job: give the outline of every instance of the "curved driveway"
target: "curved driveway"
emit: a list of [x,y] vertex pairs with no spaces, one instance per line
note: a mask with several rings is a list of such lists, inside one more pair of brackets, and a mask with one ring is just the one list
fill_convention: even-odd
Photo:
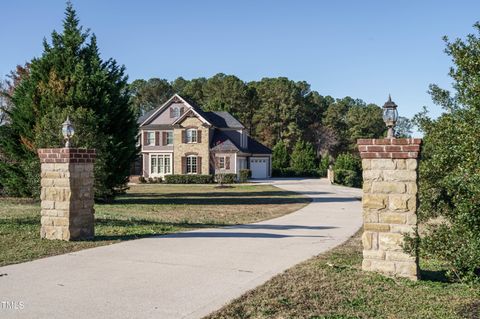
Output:
[[360,228],[362,222],[360,197],[361,190],[332,186],[323,179],[287,179],[265,181],[281,188],[301,193],[312,198],[313,202],[299,211],[277,218],[259,223],[212,229],[206,229],[132,241],[100,247],[0,268],[0,283],[0,301],[24,302],[24,310],[6,310],[0,307],[0,318],[199,318],[219,308],[230,300],[263,283],[273,276],[300,262],[334,247],[345,241]]

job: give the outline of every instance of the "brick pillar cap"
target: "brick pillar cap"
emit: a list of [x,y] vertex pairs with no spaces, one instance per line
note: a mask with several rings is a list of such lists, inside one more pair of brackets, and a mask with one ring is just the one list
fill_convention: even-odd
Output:
[[96,156],[96,149],[78,148],[42,148],[37,150],[38,155],[41,163],[94,163]]
[[358,139],[357,143],[360,155],[362,159],[415,159],[419,157],[420,149],[423,140],[419,138],[386,138],[384,139]]

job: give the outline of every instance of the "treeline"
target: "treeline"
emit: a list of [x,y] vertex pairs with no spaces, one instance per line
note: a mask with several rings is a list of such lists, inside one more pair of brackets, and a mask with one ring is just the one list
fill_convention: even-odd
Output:
[[[228,111],[238,118],[246,127],[251,135],[272,148],[281,141],[289,153],[293,151],[297,142],[302,141],[312,144],[317,158],[329,156],[335,158],[342,153],[356,152],[355,142],[359,138],[371,138],[382,137],[385,133],[385,125],[382,119],[382,109],[378,105],[368,104],[361,100],[349,97],[339,98],[324,96],[311,89],[306,81],[294,81],[285,77],[271,78],[264,78],[259,81],[246,82],[233,75],[219,73],[209,78],[199,78],[188,80],[180,77],[171,82],[163,79],[135,80],[130,85],[132,96],[131,101],[136,113],[140,115],[165,102],[172,94],[176,93],[200,105],[207,111]],[[400,134],[409,134],[410,127],[403,125]]]

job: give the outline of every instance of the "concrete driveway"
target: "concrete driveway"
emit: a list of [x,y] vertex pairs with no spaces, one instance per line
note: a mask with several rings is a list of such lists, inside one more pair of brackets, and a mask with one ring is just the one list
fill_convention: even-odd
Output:
[[259,223],[214,229],[205,229],[152,238],[142,239],[110,245],[0,268],[0,302],[14,302],[23,304],[22,310],[0,308],[0,318],[201,318],[277,274],[298,263],[341,244],[357,231],[362,224],[360,190],[331,186],[326,180],[302,179],[282,179],[265,181],[287,190],[296,191],[312,198],[313,202],[304,208],[288,215]]

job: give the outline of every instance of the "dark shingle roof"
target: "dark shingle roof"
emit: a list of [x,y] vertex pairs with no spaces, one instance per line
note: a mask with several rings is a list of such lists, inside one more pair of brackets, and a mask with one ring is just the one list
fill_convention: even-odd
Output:
[[213,112],[204,112],[205,115],[207,120],[214,126],[220,128],[231,128],[242,129],[245,127],[239,121],[228,112],[222,111],[217,111]]
[[[248,137],[248,143],[247,148],[243,148],[229,138],[225,133],[220,130],[216,129],[213,136],[211,146],[212,151],[240,151],[244,153],[261,154],[270,154],[273,152],[269,148],[260,143],[249,136]],[[233,134],[241,134],[236,132]]]
[[140,125],[141,124],[149,117],[159,108],[157,107],[147,112],[143,115],[138,118],[137,123],[138,124]]

